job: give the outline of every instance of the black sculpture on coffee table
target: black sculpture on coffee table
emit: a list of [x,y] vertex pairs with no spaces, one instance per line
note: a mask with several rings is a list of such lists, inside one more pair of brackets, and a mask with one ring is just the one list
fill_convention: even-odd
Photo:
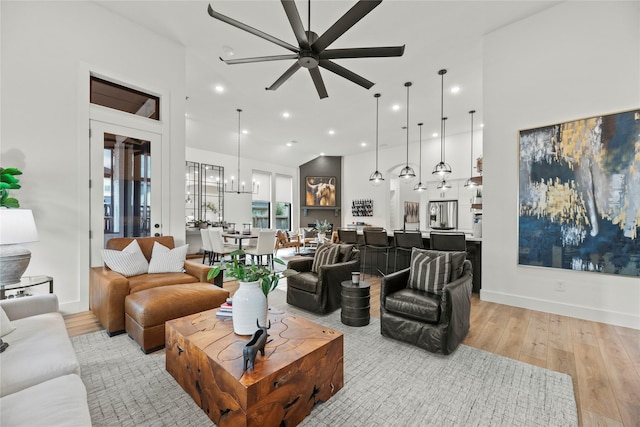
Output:
[[271,323],[269,319],[269,326],[267,327],[260,326],[258,320],[255,321],[259,329],[254,333],[250,341],[245,346],[243,349],[243,360],[244,370],[248,369],[252,371],[254,370],[255,358],[259,350],[263,358],[265,354],[264,348],[268,337],[267,331],[270,327]]

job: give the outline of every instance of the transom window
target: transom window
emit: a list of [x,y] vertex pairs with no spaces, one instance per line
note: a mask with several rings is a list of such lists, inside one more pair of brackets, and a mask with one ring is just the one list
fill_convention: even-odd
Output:
[[155,120],[159,120],[159,97],[152,95],[130,88],[93,76],[90,76],[90,102],[94,104],[145,117]]

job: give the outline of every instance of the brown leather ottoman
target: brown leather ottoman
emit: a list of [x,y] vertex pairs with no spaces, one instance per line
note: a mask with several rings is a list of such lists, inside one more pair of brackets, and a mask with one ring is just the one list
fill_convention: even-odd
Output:
[[229,292],[215,285],[208,283],[188,283],[175,285],[162,286],[144,290],[127,295],[125,302],[125,329],[129,336],[136,341],[144,352],[148,353],[164,347],[165,343],[165,322],[174,319],[219,307],[229,296]]

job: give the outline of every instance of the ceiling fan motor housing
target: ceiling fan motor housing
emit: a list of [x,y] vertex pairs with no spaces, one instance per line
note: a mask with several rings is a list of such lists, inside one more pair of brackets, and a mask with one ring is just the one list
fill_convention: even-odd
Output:
[[302,51],[299,53],[299,57],[298,61],[299,65],[305,68],[309,69],[318,67],[319,63],[319,56],[311,51]]

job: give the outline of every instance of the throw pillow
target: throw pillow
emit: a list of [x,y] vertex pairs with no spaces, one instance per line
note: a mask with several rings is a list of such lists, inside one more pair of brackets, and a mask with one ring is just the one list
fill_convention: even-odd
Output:
[[449,253],[433,258],[424,253],[414,250],[412,253],[408,286],[409,288],[442,295],[444,285],[449,283],[451,275],[451,254]]
[[320,266],[328,265],[336,263],[339,255],[339,249],[338,245],[333,244],[325,243],[318,248],[315,253],[311,271],[314,273],[319,273]]
[[427,255],[432,258],[435,258],[446,254],[450,254],[452,266],[451,267],[451,276],[449,281],[454,281],[458,279],[462,274],[463,268],[463,264],[466,258],[466,251],[443,251],[427,249],[423,249],[413,248]]
[[3,337],[14,331],[16,329],[11,322],[2,307],[0,307],[0,337]]
[[148,263],[136,239],[134,239],[130,244],[121,251],[109,249],[103,249],[102,252],[103,259],[105,263],[110,269],[128,277],[147,273],[148,267]]
[[149,264],[148,273],[159,273],[184,272],[184,261],[185,263],[188,248],[188,244],[171,249],[157,242],[154,242],[151,258]]

